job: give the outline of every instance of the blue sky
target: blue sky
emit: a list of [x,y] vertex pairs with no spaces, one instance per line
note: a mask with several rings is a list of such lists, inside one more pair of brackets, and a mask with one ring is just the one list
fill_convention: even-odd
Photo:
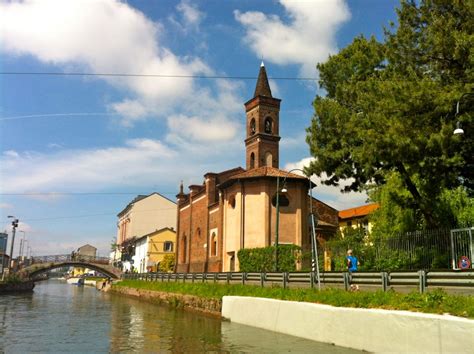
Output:
[[[18,75],[2,74],[0,79],[0,225],[9,230],[7,215],[16,215],[35,255],[67,253],[86,243],[95,245],[103,256],[108,252],[110,241],[116,234],[116,214],[137,194],[147,194],[156,191],[173,200],[181,180],[187,185],[202,182],[203,174],[245,165],[244,142],[245,114],[243,104],[253,95],[255,80],[233,79]],[[12,72],[158,74],[189,76],[256,77],[263,58],[269,77],[316,78],[315,64],[348,44],[358,35],[383,37],[383,27],[396,20],[397,1],[357,0],[203,1],[128,1],[100,0],[42,1],[0,1],[0,72]],[[280,118],[280,168],[289,169],[302,166],[310,160],[309,150],[304,138],[313,112],[311,102],[319,91],[316,82],[292,80],[270,80],[273,95],[283,100]],[[339,189],[319,185],[314,191],[317,197],[340,210],[364,203],[366,196],[358,193],[342,194]]]

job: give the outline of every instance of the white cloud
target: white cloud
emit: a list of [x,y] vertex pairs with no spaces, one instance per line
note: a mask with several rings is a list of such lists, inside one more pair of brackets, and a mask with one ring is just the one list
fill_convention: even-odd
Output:
[[176,8],[181,14],[183,18],[185,25],[195,28],[199,26],[204,17],[204,13],[198,10],[197,6],[196,6],[190,3],[189,1],[183,0],[178,4]]
[[[366,204],[366,203],[368,197],[366,193],[351,192],[347,193],[340,192],[344,185],[350,185],[350,180],[340,182],[340,186],[328,186],[321,183],[321,179],[327,179],[327,175],[323,174],[322,177],[311,176],[311,180],[317,185],[313,190],[313,196],[339,210],[342,210]],[[296,162],[286,164],[284,169],[288,171],[295,168],[302,169],[310,164],[313,159],[312,157],[308,157]],[[301,174],[298,170],[293,173]]]
[[[69,150],[62,150],[53,154],[20,154],[16,157],[5,157],[0,160],[1,165],[0,174],[3,190],[10,193],[17,192],[36,192],[46,190],[59,191],[86,188],[93,185],[95,189],[106,188],[111,184],[120,184],[134,183],[152,176],[142,177],[151,171],[156,173],[161,168],[166,168],[163,164],[155,167],[152,163],[157,160],[167,162],[175,156],[175,152],[158,141],[145,139],[128,140],[125,147],[113,147],[101,149]],[[8,171],[15,171],[14,176]]]
[[281,94],[279,86],[276,80],[270,79],[269,78],[269,83],[271,90],[273,98],[274,97],[281,97]]
[[117,113],[123,116],[122,123],[125,126],[130,126],[137,121],[144,120],[149,112],[147,108],[141,101],[135,100],[126,99],[122,101],[110,104],[108,108]]
[[[131,126],[141,120],[152,118],[165,118],[172,114],[186,114],[205,121],[219,114],[226,119],[231,119],[231,115],[235,113],[235,101],[242,102],[234,85],[220,81],[205,87],[200,85],[191,76],[199,74],[213,74],[213,70],[198,57],[177,55],[161,44],[161,38],[166,35],[164,26],[147,18],[144,14],[125,3],[115,0],[96,0],[92,1],[72,0],[28,0],[21,2],[8,2],[0,3],[0,22],[2,26],[0,37],[2,44],[0,50],[9,55],[30,55],[42,62],[72,71],[89,71],[93,73],[153,74],[179,76],[181,77],[147,77],[139,76],[117,77],[96,77],[121,90],[127,96],[117,102],[111,102],[107,107],[110,111],[121,114],[123,126]],[[176,7],[187,26],[198,26],[204,15],[194,5],[187,1],[183,1]]]
[[237,93],[242,87],[241,83],[224,80],[217,80],[215,84],[217,93],[207,88],[203,88],[195,93],[194,99],[187,102],[182,114],[170,114],[167,120],[169,131],[167,141],[174,140],[177,136],[181,139],[189,141],[203,142],[207,141],[212,142],[220,141],[227,142],[232,139],[235,139],[239,132],[244,130],[238,128],[243,124],[242,113],[242,101]]
[[306,140],[306,134],[304,131],[294,136],[286,136],[282,137],[280,144],[280,149],[281,149],[285,150],[303,146],[307,147]]
[[312,77],[316,75],[315,63],[325,61],[329,54],[336,52],[335,35],[338,28],[350,18],[349,8],[343,0],[315,0],[311,1],[279,0],[290,21],[285,21],[277,15],[266,14],[258,11],[251,11],[243,13],[239,11],[234,12],[235,19],[243,25],[246,30],[245,42],[255,53],[259,57],[280,65],[295,64],[301,65],[301,75]]
[[12,209],[13,207],[14,206],[8,203],[0,203],[0,209]]
[[[16,230],[17,238],[20,231],[20,230],[25,232],[26,233],[31,232],[33,229],[29,224],[19,220],[18,226]],[[9,232],[13,231],[12,230],[12,226],[11,221],[4,224],[3,230],[7,230]],[[12,220],[14,219],[9,219]]]
[[170,129],[170,134],[174,136],[178,135],[182,137],[196,141],[210,141],[231,140],[236,134],[238,125],[233,122],[227,121],[224,117],[208,120],[203,120],[196,117],[189,117],[182,115],[172,116],[168,118],[168,125]]
[[63,147],[62,144],[54,143],[51,143],[47,144],[47,147],[51,149],[59,149]]
[[8,150],[3,153],[5,156],[14,158],[19,156],[17,152],[12,150]]
[[[78,192],[116,189],[149,188],[158,183],[162,186],[177,186],[180,178],[193,183],[200,180],[205,172],[235,167],[231,161],[237,160],[242,153],[239,148],[234,148],[235,142],[230,143],[215,141],[210,145],[206,140],[201,143],[189,142],[190,138],[203,139],[192,136],[183,142],[179,140],[184,134],[178,134],[178,140],[166,144],[158,140],[146,139],[134,139],[126,141],[125,145],[97,149],[55,150],[49,154],[39,153],[17,153],[17,156],[0,155],[0,178],[2,182],[0,191],[4,193],[26,193],[51,192],[44,195],[31,195],[32,198],[44,200],[54,200],[62,196],[60,192]],[[193,122],[200,127],[200,121]],[[191,131],[186,132],[192,135]]]

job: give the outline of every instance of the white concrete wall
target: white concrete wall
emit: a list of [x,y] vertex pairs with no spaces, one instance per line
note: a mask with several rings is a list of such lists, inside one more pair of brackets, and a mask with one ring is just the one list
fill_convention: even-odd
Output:
[[342,308],[326,305],[269,299],[232,296],[223,296],[222,316],[234,322],[300,337],[339,346],[374,352],[397,352],[472,353],[474,346],[474,320],[467,319],[446,315],[439,315],[375,309]]

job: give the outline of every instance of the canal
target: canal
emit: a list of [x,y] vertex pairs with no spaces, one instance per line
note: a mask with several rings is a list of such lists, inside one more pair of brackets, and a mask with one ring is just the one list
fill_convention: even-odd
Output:
[[168,352],[182,353],[191,352],[291,352],[352,353],[356,351],[245,326],[231,323],[189,312],[142,302],[135,299],[97,291],[95,288],[69,285],[59,280],[48,280],[37,284],[32,294],[0,295],[0,353],[55,352]]

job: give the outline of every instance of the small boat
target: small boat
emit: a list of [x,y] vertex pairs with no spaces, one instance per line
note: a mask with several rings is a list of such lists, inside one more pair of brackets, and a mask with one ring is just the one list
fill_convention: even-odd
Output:
[[67,280],[66,280],[68,284],[77,285],[84,285],[84,278],[80,277],[69,277],[71,278],[67,278]]

